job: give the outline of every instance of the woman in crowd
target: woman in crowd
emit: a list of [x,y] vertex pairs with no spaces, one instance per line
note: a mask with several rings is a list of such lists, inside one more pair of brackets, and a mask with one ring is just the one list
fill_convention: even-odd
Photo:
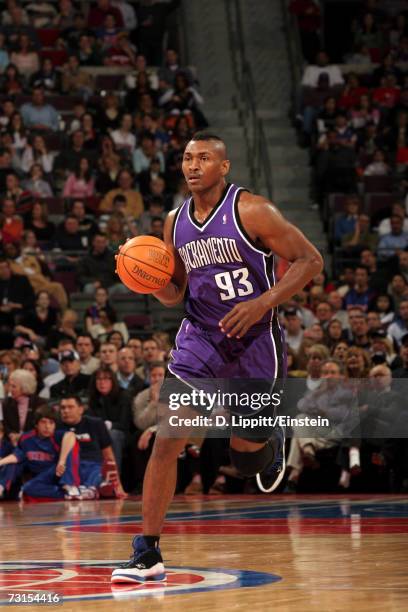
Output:
[[21,368],[31,373],[35,378],[37,384],[35,394],[39,396],[41,392],[44,387],[43,376],[41,370],[40,362],[33,359],[23,359],[21,364]]
[[106,310],[111,318],[116,318],[116,313],[114,309],[109,302],[109,295],[107,290],[103,287],[98,287],[95,292],[95,303],[88,307],[85,313],[85,325],[87,332],[90,332],[91,327],[100,323],[100,310]]
[[21,34],[19,38],[19,49],[11,54],[11,61],[18,69],[23,76],[28,80],[34,73],[38,72],[40,64],[38,53],[32,49],[30,38],[27,34]]
[[51,328],[56,325],[57,322],[58,310],[51,306],[51,301],[49,293],[45,290],[37,292],[35,306],[33,311],[24,314],[20,323],[16,328],[17,332],[26,334],[33,343],[45,344],[47,336]]
[[74,172],[70,173],[67,178],[63,188],[63,197],[68,198],[88,198],[95,195],[95,190],[94,179],[92,176],[90,165],[88,159],[85,157],[81,157]]
[[14,96],[23,93],[24,86],[22,77],[16,65],[10,63],[7,67],[1,80],[0,85],[0,91],[4,94],[10,96]]
[[116,377],[110,368],[106,366],[102,366],[93,373],[91,378],[89,390],[89,401],[87,414],[103,419],[109,431],[112,441],[112,447],[119,470],[121,466],[124,448],[126,441],[126,434],[130,431],[131,419],[130,405],[131,399],[127,392],[119,387]]
[[99,308],[99,323],[90,326],[89,331],[93,338],[99,341],[105,341],[110,333],[114,331],[118,331],[122,334],[125,344],[126,344],[129,338],[129,333],[125,323],[116,321],[116,316],[112,314],[112,312],[104,308]]
[[23,183],[24,187],[33,194],[36,198],[44,198],[53,197],[53,192],[49,182],[44,179],[43,169],[41,165],[37,163],[32,165],[30,172],[30,178]]
[[8,382],[8,389],[9,395],[2,404],[4,433],[15,447],[22,432],[28,431],[34,427],[34,414],[36,410],[45,403],[43,399],[41,399],[36,395],[37,381],[32,373],[24,369],[18,368],[10,374]]
[[55,155],[51,152],[48,151],[43,135],[34,135],[29,141],[22,154],[20,163],[22,172],[28,173],[34,162],[35,163],[40,163],[45,174],[51,174],[53,167]]
[[33,205],[31,212],[27,215],[25,225],[26,229],[34,232],[36,239],[40,242],[47,242],[51,243],[55,234],[55,224],[48,220],[48,208],[46,204],[42,202],[36,201]]

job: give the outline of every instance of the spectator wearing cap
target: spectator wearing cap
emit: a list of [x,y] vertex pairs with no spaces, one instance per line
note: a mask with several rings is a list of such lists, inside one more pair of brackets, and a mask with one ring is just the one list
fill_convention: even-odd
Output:
[[58,114],[55,108],[51,105],[45,103],[44,92],[42,88],[38,87],[33,89],[32,97],[32,101],[22,105],[21,110],[21,114],[26,128],[34,130],[47,131],[58,131],[59,127]]
[[402,363],[401,367],[397,368],[398,369],[393,370],[392,374],[393,378],[408,378],[408,332],[401,337],[400,344],[400,350],[399,355],[401,359]]
[[67,350],[60,353],[58,357],[64,377],[61,381],[51,386],[50,391],[51,398],[59,398],[66,397],[69,395],[77,395],[86,394],[88,390],[90,380],[90,376],[80,373],[80,359],[78,353],[75,351]]
[[[22,434],[17,445],[10,454],[0,459],[0,499],[4,492],[21,473],[23,464],[25,469],[31,477],[23,486],[22,491],[24,495],[32,498],[73,499],[72,493],[79,494],[79,451],[75,435],[71,432],[56,431],[56,413],[51,409],[45,406],[37,410],[34,417],[34,429]],[[4,477],[8,481],[4,487]]]
[[285,340],[289,347],[296,353],[299,349],[303,339],[304,332],[303,332],[301,319],[298,312],[296,308],[286,308],[284,312],[284,324]]
[[80,459],[79,472],[81,484],[80,491],[82,497],[87,499],[98,498],[98,488],[102,481],[102,468],[104,462],[108,462],[113,468],[116,474],[117,490],[117,495],[124,496],[124,492],[118,474],[108,429],[102,419],[89,416],[84,413],[84,406],[79,396],[71,395],[60,399],[60,428],[66,431],[73,431],[76,435],[80,449]]
[[96,371],[100,364],[100,361],[94,355],[95,347],[95,343],[93,337],[88,333],[80,333],[77,338],[75,347],[80,359],[80,371],[82,374],[91,375]]
[[2,421],[5,434],[10,442],[15,446],[22,432],[32,429],[34,422],[34,414],[37,408],[45,404],[43,399],[39,398],[36,394],[37,383],[33,374],[29,371],[17,368],[10,374],[8,382],[8,389],[9,395],[2,403]]
[[118,383],[121,388],[129,391],[133,396],[141,391],[144,386],[142,379],[136,374],[136,362],[133,350],[129,347],[124,347],[118,351],[118,369],[116,373]]
[[344,305],[347,309],[354,306],[360,306],[365,311],[367,311],[370,303],[375,297],[375,293],[369,286],[369,278],[367,269],[362,266],[358,266],[355,271],[354,281],[355,281],[354,287],[348,291],[344,297]]
[[401,366],[402,362],[401,358],[395,353],[392,340],[383,329],[378,329],[368,332],[371,340],[371,347],[370,351],[372,364],[377,364],[384,363],[393,370],[397,369]]
[[392,337],[398,344],[400,344],[402,337],[408,333],[408,300],[405,299],[400,302],[398,313],[395,318],[393,323],[391,323],[388,329],[388,335]]
[[403,226],[404,220],[398,215],[393,214],[390,219],[391,232],[382,236],[378,244],[377,252],[380,259],[386,259],[391,257],[396,254],[397,251],[402,250],[408,247],[408,233],[404,231]]

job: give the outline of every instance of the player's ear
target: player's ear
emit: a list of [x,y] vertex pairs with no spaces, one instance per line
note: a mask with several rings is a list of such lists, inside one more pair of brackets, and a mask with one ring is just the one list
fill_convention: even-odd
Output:
[[223,160],[222,165],[222,176],[226,176],[229,172],[230,168],[230,161],[228,160]]

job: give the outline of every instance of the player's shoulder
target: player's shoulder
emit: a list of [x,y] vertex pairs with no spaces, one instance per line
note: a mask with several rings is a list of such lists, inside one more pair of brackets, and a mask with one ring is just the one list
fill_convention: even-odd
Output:
[[262,195],[252,193],[246,190],[240,192],[238,204],[238,208],[240,216],[242,215],[254,217],[262,216],[267,210],[270,212],[279,212],[277,208],[273,202],[264,196]]

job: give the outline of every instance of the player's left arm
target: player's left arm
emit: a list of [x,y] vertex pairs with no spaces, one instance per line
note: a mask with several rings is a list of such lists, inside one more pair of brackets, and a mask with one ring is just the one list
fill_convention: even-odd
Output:
[[273,204],[261,197],[247,193],[243,193],[239,203],[239,213],[244,229],[252,240],[291,263],[290,267],[278,283],[259,297],[239,303],[221,320],[219,324],[222,330],[230,337],[241,337],[271,309],[286,301],[299,291],[316,275],[323,269],[323,260],[319,252],[307,239],[300,230],[286,220]]

